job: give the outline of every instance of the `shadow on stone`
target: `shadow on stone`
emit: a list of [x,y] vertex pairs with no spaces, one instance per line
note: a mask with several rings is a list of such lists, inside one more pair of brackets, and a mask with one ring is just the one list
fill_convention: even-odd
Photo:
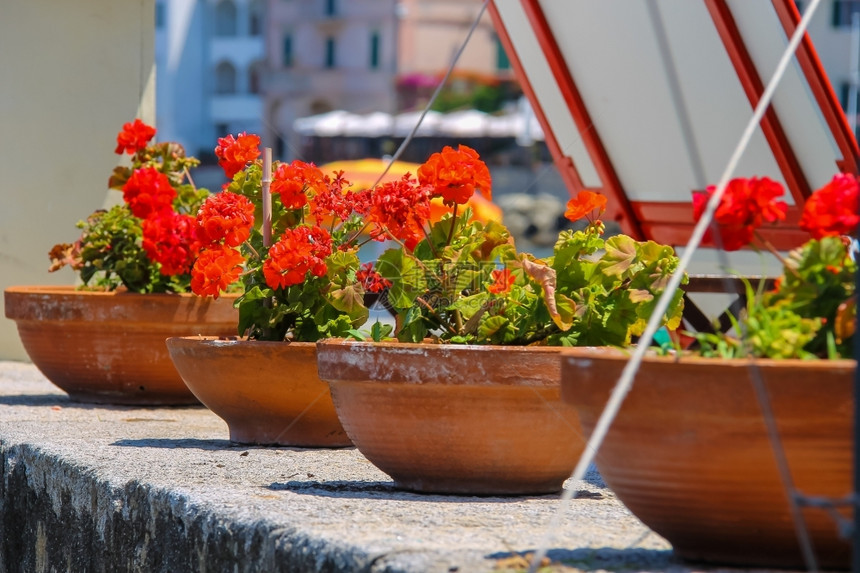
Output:
[[[177,448],[190,449],[213,450],[245,450],[256,449],[252,446],[234,443],[227,440],[212,439],[208,440],[189,438],[176,439],[164,438],[147,438],[143,439],[123,439],[115,441],[111,445],[123,447],[154,448],[177,449]],[[278,448],[281,449],[291,449],[289,448]]]
[[[393,482],[366,482],[341,480],[324,482],[316,481],[290,481],[282,483],[276,482],[271,484],[268,489],[276,491],[289,491],[294,493],[324,497],[350,498],[390,499],[436,502],[449,502],[456,503],[467,499],[498,503],[515,502],[520,502],[527,499],[557,500],[559,495],[508,496],[445,495],[414,492],[400,489],[395,486]],[[603,499],[603,494],[581,490],[577,494],[577,499],[585,500]]]
[[[674,555],[671,550],[648,549],[642,548],[623,548],[602,547],[598,548],[584,548],[572,550],[558,548],[547,551],[547,558],[554,564],[560,564],[580,570],[590,571],[595,570],[616,572],[637,571],[645,570],[656,573],[673,571],[683,564]],[[535,550],[527,550],[520,552],[509,552],[489,554],[485,558],[505,563],[528,563]]]

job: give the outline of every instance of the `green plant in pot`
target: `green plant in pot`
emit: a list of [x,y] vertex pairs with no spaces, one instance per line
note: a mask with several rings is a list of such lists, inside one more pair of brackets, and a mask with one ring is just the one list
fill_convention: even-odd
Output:
[[49,379],[78,401],[141,404],[181,404],[198,402],[181,381],[166,352],[164,338],[193,333],[222,335],[234,332],[237,313],[229,300],[215,301],[202,299],[190,293],[191,269],[201,247],[195,213],[210,192],[195,187],[189,174],[199,161],[186,155],[181,145],[174,142],[155,142],[156,129],[138,120],[125,124],[117,137],[115,153],[130,156],[130,166],[117,166],[108,180],[109,187],[122,192],[123,202],[107,210],[99,209],[77,224],[82,233],[75,242],[55,245],[50,252],[52,272],[68,266],[77,274],[78,286],[13,286],[4,291],[6,316],[16,321],[22,342],[31,359]]
[[[779,359],[846,358],[853,357],[853,337],[856,319],[855,276],[857,268],[853,253],[856,248],[852,238],[857,226],[857,178],[850,175],[840,174],[810,196],[804,205],[799,225],[812,236],[808,241],[784,255],[776,251],[757,231],[766,222],[774,223],[786,219],[787,204],[777,198],[784,194],[781,185],[766,178],[737,179],[730,182],[717,210],[715,221],[726,250],[736,250],[751,245],[773,254],[782,263],[783,271],[772,290],[746,282],[748,304],[734,322],[736,328],[731,333],[697,334],[701,355],[729,358],[752,357]],[[696,195],[694,203],[696,217],[700,216],[709,194]]]
[[[373,188],[368,216],[370,236],[394,244],[377,258],[376,270],[390,285],[384,298],[397,317],[394,325],[376,325],[360,340],[334,340],[317,343],[320,377],[329,382],[340,419],[358,449],[404,489],[452,493],[483,494],[545,493],[560,490],[584,445],[574,409],[560,401],[559,347],[567,345],[628,345],[640,334],[658,297],[678,262],[671,248],[621,235],[603,239],[604,226],[597,218],[605,206],[605,197],[584,190],[568,204],[568,217],[587,220],[581,229],[561,232],[552,256],[543,260],[518,251],[502,223],[473,221],[465,205],[475,192],[491,197],[490,171],[475,151],[463,145],[433,154],[414,174]],[[683,295],[676,293],[664,321],[672,329],[680,323]],[[436,222],[429,222],[429,201],[440,196],[451,211]]]
[[186,156],[182,146],[174,142],[153,142],[157,130],[139,120],[125,124],[117,137],[116,153],[131,155],[131,166],[117,166],[109,179],[108,187],[123,192],[123,202],[107,210],[99,209],[77,224],[83,232],[76,242],[55,245],[50,251],[51,273],[68,266],[77,272],[84,286],[106,290],[114,290],[122,286],[131,293],[190,292],[190,270],[200,249],[195,220],[196,211],[209,194],[209,190],[196,188],[191,177],[191,169],[200,164],[196,158]]
[[[853,471],[852,444],[856,360],[852,359],[856,317],[854,240],[858,222],[858,178],[852,174],[839,174],[805,200],[797,222],[812,237],[787,253],[777,252],[767,241],[761,227],[788,219],[782,184],[766,178],[739,178],[729,182],[715,212],[709,240],[729,251],[754,246],[764,257],[777,256],[783,270],[771,287],[744,279],[747,302],[733,318],[729,332],[695,333],[696,344],[664,355],[646,355],[595,460],[606,483],[639,519],[671,542],[677,554],[685,559],[738,566],[848,568],[852,553],[851,542],[840,534],[852,520],[851,496]],[[585,429],[590,432],[605,406],[606,399],[630,358],[620,351],[613,356],[572,349],[563,353],[562,370],[563,398],[575,406]],[[700,217],[715,188],[693,197],[694,216]]]
[[331,337],[341,337],[361,327],[369,315],[364,296],[381,291],[386,283],[367,265],[362,265],[358,253],[361,242],[368,240],[364,232],[369,192],[353,190],[340,172],[325,176],[315,165],[300,161],[272,163],[268,149],[261,153],[258,137],[244,133],[219,139],[215,152],[229,181],[220,192],[208,198],[197,212],[202,248],[191,272],[191,287],[199,296],[218,297],[237,280],[244,287],[234,306],[239,310],[233,337],[218,339],[210,337],[178,337],[167,340],[170,354],[187,385],[204,404],[226,421],[234,442],[313,447],[331,447],[351,445],[335,414],[328,387],[317,377],[315,341]]

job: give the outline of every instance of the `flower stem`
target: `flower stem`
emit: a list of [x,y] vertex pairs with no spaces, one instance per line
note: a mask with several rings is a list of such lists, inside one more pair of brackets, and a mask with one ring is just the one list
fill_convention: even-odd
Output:
[[446,329],[450,333],[454,335],[460,334],[454,329],[437,314],[434,308],[421,297],[416,297],[416,301],[427,309],[440,325]]
[[455,202],[452,213],[451,225],[447,239],[446,246],[450,246],[453,236],[457,218],[457,212],[459,204]]
[[795,268],[788,264],[785,258],[776,249],[771,242],[762,236],[756,228],[754,233],[759,242],[772,254],[779,260],[783,267],[785,269],[793,274],[797,278],[802,278]]

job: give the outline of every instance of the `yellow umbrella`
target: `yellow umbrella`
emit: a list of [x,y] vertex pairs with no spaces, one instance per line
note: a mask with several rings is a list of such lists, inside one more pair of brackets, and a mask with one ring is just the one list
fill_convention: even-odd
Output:
[[[352,183],[354,189],[366,189],[371,187],[385,170],[388,160],[368,158],[367,159],[333,161],[318,167],[326,174],[343,170],[345,179]],[[496,205],[477,193],[472,196],[468,204],[471,208],[473,213],[473,219],[484,222],[493,221],[502,222],[502,210]],[[398,180],[408,173],[416,175],[420,164],[395,160],[380,183]],[[435,221],[451,210],[443,204],[441,198],[434,198],[431,204],[431,219]]]

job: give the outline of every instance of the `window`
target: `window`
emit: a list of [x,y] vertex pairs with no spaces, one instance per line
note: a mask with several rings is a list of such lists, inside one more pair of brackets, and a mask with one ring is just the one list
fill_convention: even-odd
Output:
[[369,65],[371,69],[378,69],[380,65],[380,34],[377,32],[372,32],[370,39],[370,46]]
[[237,12],[235,4],[230,0],[223,0],[216,6],[215,23],[215,32],[217,36],[235,36],[237,33]]
[[157,2],[155,5],[155,29],[163,29],[165,26],[166,20],[166,15],[164,2]]
[[336,47],[334,38],[330,37],[325,40],[325,68],[330,69],[334,68],[336,66],[335,53],[335,47]]
[[249,87],[249,93],[254,94],[260,94],[262,91],[262,81],[264,70],[264,62],[258,61],[252,64],[249,69],[248,83]]
[[264,12],[263,4],[261,0],[255,0],[250,4],[249,13],[249,35],[254,36],[259,36],[263,34]]
[[283,59],[282,61],[284,67],[292,67],[294,64],[293,57],[293,47],[292,36],[286,35],[283,39],[283,48],[282,55]]
[[503,45],[498,37],[495,38],[496,50],[496,68],[499,70],[509,70],[511,67],[510,61],[506,52]]
[[216,68],[216,94],[232,94],[236,93],[236,71],[233,65],[228,62],[220,62]]
[[851,26],[852,14],[860,12],[860,2],[853,0],[834,0],[832,7],[832,26],[838,28]]
[[326,16],[332,16],[336,15],[337,11],[336,0],[324,0],[325,4],[324,8],[324,12]]

